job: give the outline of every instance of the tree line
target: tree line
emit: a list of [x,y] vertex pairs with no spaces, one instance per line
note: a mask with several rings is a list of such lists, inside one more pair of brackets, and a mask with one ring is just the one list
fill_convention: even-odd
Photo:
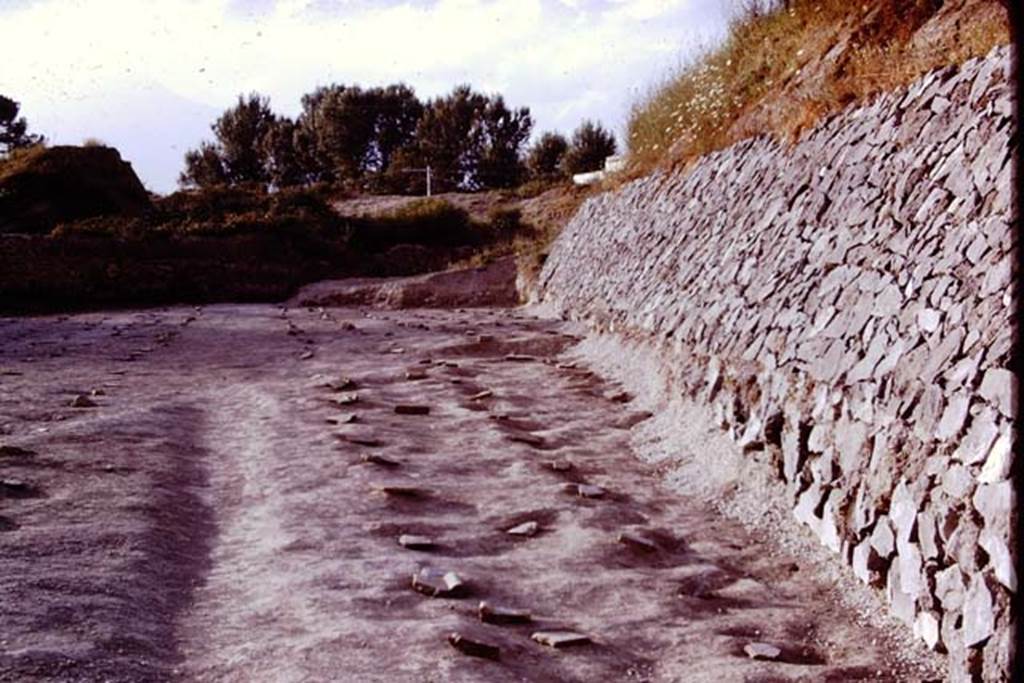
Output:
[[528,107],[510,108],[500,94],[484,95],[463,84],[446,95],[424,102],[405,84],[366,88],[338,84],[320,87],[302,97],[300,114],[294,119],[274,114],[268,98],[256,93],[241,97],[210,126],[215,138],[187,152],[179,183],[186,188],[251,183],[288,187],[326,182],[364,191],[423,194],[426,181],[424,170],[429,164],[434,192],[513,188],[529,180],[553,181],[571,174],[600,169],[606,156],[616,153],[615,137],[598,123],[584,120],[569,139],[553,131],[542,134],[532,146],[528,145],[534,123]]

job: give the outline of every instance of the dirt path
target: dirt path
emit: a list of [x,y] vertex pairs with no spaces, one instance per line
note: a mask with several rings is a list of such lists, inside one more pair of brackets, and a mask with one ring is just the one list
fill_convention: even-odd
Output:
[[[363,312],[353,309],[283,310],[272,306],[216,306],[0,321],[0,506],[0,680],[153,680],[250,681],[718,681],[922,679],[881,633],[859,625],[838,606],[836,592],[802,558],[786,556],[700,502],[670,491],[630,451],[630,435],[646,418],[617,387],[564,360],[577,339],[565,325],[506,310]],[[426,566],[456,572],[467,584],[458,598],[428,597],[411,590],[413,573]],[[493,626],[476,618],[479,601],[531,611],[533,624]],[[502,648],[499,662],[464,655],[445,643],[453,630]],[[531,641],[532,632],[558,628],[586,633],[593,643],[557,650]],[[775,661],[754,661],[743,650],[754,641],[776,645],[782,653]],[[398,545],[400,534],[430,536],[436,547],[417,551]],[[602,487],[603,496],[587,499],[563,490],[578,482]],[[418,497],[389,496],[377,489],[386,485],[424,488]],[[509,535],[507,530],[530,520],[540,528],[533,537]],[[71,399],[95,391],[94,408],[69,408]],[[395,405],[428,406],[430,414],[396,414]],[[370,454],[399,463],[395,468],[362,460]],[[624,531],[653,544],[620,542]],[[551,461],[572,463],[566,472],[550,468]]]

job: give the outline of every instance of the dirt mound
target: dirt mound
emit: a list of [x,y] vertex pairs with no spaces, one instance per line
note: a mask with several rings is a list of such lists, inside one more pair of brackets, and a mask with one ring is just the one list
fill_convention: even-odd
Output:
[[395,309],[421,307],[430,308],[495,306],[517,305],[519,301],[516,285],[517,268],[514,257],[506,257],[484,267],[449,271],[405,278],[379,279],[354,279],[319,282],[302,289],[290,302],[293,306],[351,306],[368,305],[382,308]]
[[58,224],[101,215],[120,214],[136,215],[150,208],[150,199],[146,190],[128,162],[123,161],[116,149],[102,146],[77,147],[71,146],[36,147],[18,153],[0,163],[0,233],[47,233]]

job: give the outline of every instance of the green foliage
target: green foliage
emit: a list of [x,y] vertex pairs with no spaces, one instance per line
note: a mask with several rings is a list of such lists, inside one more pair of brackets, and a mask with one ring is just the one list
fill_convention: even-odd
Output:
[[245,97],[239,96],[236,106],[224,112],[212,126],[217,143],[202,143],[200,149],[189,151],[186,155],[186,168],[179,179],[182,186],[208,187],[217,184],[251,182],[264,183],[269,181],[270,175],[265,141],[277,121],[269,108],[269,99],[253,93]]
[[497,207],[488,213],[487,221],[494,240],[499,241],[506,241],[521,235],[529,231],[522,219],[522,211],[518,208]]
[[534,123],[527,108],[509,109],[501,95],[488,96],[474,91],[467,85],[459,85],[447,96],[437,98],[427,105],[417,125],[413,141],[396,155],[396,163],[390,174],[391,184],[410,192],[419,192],[425,180],[412,171],[430,165],[432,172],[433,187],[436,192],[460,191],[515,187],[526,175],[521,153]]
[[585,119],[574,132],[568,149],[563,156],[562,167],[567,175],[600,170],[603,166],[606,157],[615,154],[617,147],[614,135],[605,129],[600,124]]
[[308,165],[303,156],[303,137],[298,125],[293,121],[285,117],[277,117],[263,139],[262,144],[267,166],[267,173],[270,181],[276,188],[286,188],[305,184],[309,179]]
[[509,110],[500,94],[489,98],[479,118],[479,135],[475,176],[476,188],[510,188],[519,185],[526,176],[526,168],[522,158],[523,148],[531,133],[533,121],[528,108]]
[[307,177],[316,180],[336,182],[357,181],[373,184],[385,173],[397,151],[412,140],[423,109],[413,90],[403,83],[382,88],[378,87],[365,90],[357,86],[333,85],[319,88],[303,97],[303,111],[298,120],[298,137],[295,142]]
[[535,179],[554,179],[564,177],[564,172],[561,166],[563,158],[568,150],[569,144],[565,137],[558,133],[545,131],[527,153],[527,165],[531,177]]
[[46,140],[41,136],[27,133],[28,124],[24,118],[19,118],[20,104],[10,98],[0,95],[0,155],[5,155],[14,150],[39,144],[43,144]]
[[416,167],[431,166],[434,192],[444,192],[471,188],[480,145],[478,121],[487,105],[487,97],[475,92],[466,84],[455,88],[451,94],[434,99],[426,108],[417,126],[414,147],[406,151],[404,157]]
[[179,183],[183,186],[187,187],[210,188],[227,184],[228,177],[220,151],[215,144],[203,141],[198,150],[190,150],[186,153],[185,160],[186,167],[179,178]]

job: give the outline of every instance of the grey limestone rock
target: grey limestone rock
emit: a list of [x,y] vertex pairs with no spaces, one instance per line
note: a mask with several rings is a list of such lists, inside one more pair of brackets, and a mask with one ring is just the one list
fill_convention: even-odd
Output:
[[981,572],[971,575],[970,584],[966,593],[963,609],[963,632],[964,644],[968,647],[979,647],[994,633],[995,620],[993,599],[985,578]]
[[991,448],[978,478],[978,482],[986,484],[994,484],[1008,479],[1010,474],[1014,459],[1013,446],[1013,437],[1007,428],[1001,433]]
[[890,558],[895,553],[896,545],[896,539],[888,517],[885,515],[881,515],[878,520],[870,538],[871,547],[878,553],[881,558],[886,559]]
[[998,409],[1001,414],[1012,419],[1016,414],[1017,390],[1018,384],[1016,376],[1012,371],[1001,368],[990,368],[985,373],[979,390],[979,394]]
[[966,435],[954,452],[954,457],[966,464],[973,464],[983,461],[989,454],[993,444],[999,432],[994,411],[984,406],[972,419]]
[[946,441],[960,433],[966,419],[970,402],[970,396],[964,392],[957,392],[950,397],[936,429],[935,438],[941,441]]

